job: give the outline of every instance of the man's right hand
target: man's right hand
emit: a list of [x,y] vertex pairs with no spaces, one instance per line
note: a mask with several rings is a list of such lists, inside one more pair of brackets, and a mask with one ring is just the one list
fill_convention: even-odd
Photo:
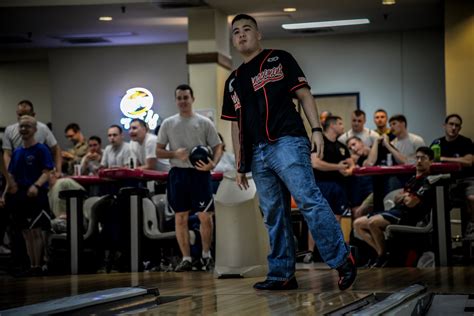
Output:
[[189,156],[188,152],[186,148],[178,148],[175,152],[175,158],[181,160],[181,161],[185,161],[187,160]]
[[249,187],[248,180],[245,173],[238,173],[237,171],[236,178],[236,182],[238,186],[241,190],[247,190]]

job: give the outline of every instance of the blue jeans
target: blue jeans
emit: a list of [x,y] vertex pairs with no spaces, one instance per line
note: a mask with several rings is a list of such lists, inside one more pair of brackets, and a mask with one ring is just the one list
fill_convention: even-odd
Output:
[[287,280],[293,277],[295,272],[295,249],[290,212],[290,194],[293,196],[306,222],[324,261],[332,268],[336,268],[344,263],[349,253],[349,249],[344,241],[341,229],[329,205],[322,195],[315,182],[310,159],[310,144],[307,138],[286,136],[279,138],[274,144],[262,143],[254,146],[252,165],[252,175],[256,185],[259,198],[260,205],[264,215],[264,221],[269,234],[271,251],[268,257],[269,271],[267,276],[268,280]]

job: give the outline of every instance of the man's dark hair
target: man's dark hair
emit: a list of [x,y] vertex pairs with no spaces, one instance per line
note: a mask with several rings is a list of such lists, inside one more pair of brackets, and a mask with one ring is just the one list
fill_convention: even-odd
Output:
[[343,119],[339,116],[328,116],[325,121],[323,127],[325,132],[328,129],[331,123],[335,124],[338,121],[336,120],[341,120]]
[[374,110],[374,114],[380,112],[381,112],[385,113],[386,116],[387,114],[386,110],[385,110],[381,108],[377,109],[375,112]]
[[461,125],[462,125],[462,121],[463,123],[461,116],[458,114],[454,113],[449,115],[445,118],[445,124],[448,123],[448,120],[453,117],[454,117],[460,120]]
[[432,149],[426,146],[422,146],[422,147],[417,148],[416,152],[421,152],[426,155],[428,156],[431,161],[434,159],[434,153]]
[[353,112],[356,117],[358,117],[362,115],[365,117],[366,117],[366,115],[364,111],[359,109],[355,110]]
[[389,123],[393,121],[396,121],[405,123],[405,127],[407,127],[407,121],[405,116],[401,114],[397,114],[390,117],[389,122]]
[[233,19],[231,23],[232,27],[234,24],[234,23],[240,20],[248,20],[252,21],[255,25],[257,30],[258,30],[258,25],[256,20],[252,16],[245,14],[237,14]]
[[67,125],[64,131],[66,134],[67,132],[67,131],[71,129],[76,133],[80,131],[81,130],[78,124],[76,123],[71,123]]
[[25,100],[27,99],[19,101],[17,105],[25,104],[29,106],[31,108],[31,112],[34,112],[34,107],[31,101],[29,100]]
[[111,126],[110,124],[109,129],[112,128],[116,128],[118,129],[120,134],[122,134],[123,130],[119,125],[115,124],[112,125]]
[[139,124],[140,125],[148,130],[148,126],[146,122],[144,120],[137,118],[135,118],[131,120],[130,125],[135,122],[138,122]]
[[95,136],[90,136],[88,140],[89,141],[94,140],[98,142],[100,146],[102,143],[101,138],[98,136],[93,135]]
[[192,98],[194,98],[194,96],[193,89],[187,84],[181,84],[177,86],[175,90],[175,97],[176,95],[176,91],[179,90],[186,91],[184,90],[189,90]]

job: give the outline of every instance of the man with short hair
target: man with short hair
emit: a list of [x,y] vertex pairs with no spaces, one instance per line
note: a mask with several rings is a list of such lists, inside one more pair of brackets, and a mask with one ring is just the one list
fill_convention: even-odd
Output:
[[104,151],[101,162],[101,167],[106,168],[118,167],[122,167],[129,166],[131,156],[129,143],[123,141],[123,131],[121,127],[114,124],[109,127],[107,131],[107,135],[109,142]]
[[382,135],[386,134],[388,135],[390,140],[394,139],[395,137],[392,133],[390,128],[387,125],[388,118],[387,113],[385,110],[380,108],[381,109],[377,109],[374,113],[374,123],[376,127],[376,129],[374,130],[377,134]]
[[427,179],[434,156],[433,151],[427,147],[421,147],[416,150],[416,175],[409,180],[406,184],[403,191],[394,198],[395,205],[392,209],[385,211],[378,209],[366,216],[360,217],[354,222],[354,228],[358,235],[372,247],[377,252],[377,258],[372,267],[382,267],[387,264],[388,258],[385,247],[384,231],[389,224],[414,225],[425,217],[431,210],[434,199],[433,191],[433,187]]
[[[37,121],[37,131],[34,136],[38,143],[46,144],[51,150],[55,162],[56,170],[56,176],[60,177],[62,159],[61,158],[61,151],[56,139],[50,129],[44,123]],[[4,151],[3,156],[7,169],[10,162],[11,156],[13,152],[16,148],[20,147],[22,143],[22,139],[19,128],[19,123],[17,123],[7,126],[3,136],[3,143],[2,147]],[[17,106],[17,118],[18,120],[24,115],[35,117],[34,107],[31,101],[27,100],[21,100]]]
[[37,123],[33,116],[23,115],[19,121],[19,128],[22,139],[22,145],[15,150],[12,155],[8,170],[12,181],[7,200],[7,207],[11,210],[12,220],[16,229],[21,230],[26,243],[26,247],[30,262],[31,268],[29,272],[34,275],[38,275],[42,274],[42,263],[46,241],[46,235],[50,228],[50,222],[51,218],[47,193],[48,189],[48,181],[50,174],[54,167],[50,151],[46,145],[37,142],[34,136],[37,130]]
[[[210,270],[213,266],[213,261],[210,250],[212,240],[213,224],[212,218],[214,210],[211,176],[210,171],[214,169],[223,153],[222,145],[214,125],[209,119],[194,112],[192,106],[195,101],[192,88],[186,84],[181,84],[175,90],[175,97],[178,113],[164,120],[158,133],[157,150],[158,157],[169,158],[172,167],[169,173],[168,182],[168,201],[170,206],[175,212],[176,235],[183,258],[175,269],[176,272],[188,271],[192,270],[192,261],[190,249],[188,222],[190,213],[196,214],[200,222],[200,231],[202,243],[202,257],[200,261],[205,270]],[[213,158],[206,161],[198,161],[195,168],[188,159],[193,148],[199,145],[212,147],[213,152]],[[165,149],[168,144],[170,149]]]
[[102,159],[101,137],[95,136],[89,136],[88,143],[88,151],[86,155],[82,158],[81,163],[80,169],[81,171],[81,175],[97,175],[100,167],[100,163]]
[[74,174],[74,165],[81,163],[82,158],[86,155],[88,148],[85,138],[81,131],[80,126],[76,123],[71,123],[66,126],[65,131],[65,136],[73,145],[73,147],[66,151],[62,151],[62,157],[65,161],[63,171],[70,175]]
[[352,128],[348,131],[342,134],[338,139],[341,143],[345,144],[350,137],[355,136],[359,137],[368,147],[372,147],[373,144],[378,137],[378,134],[364,126],[366,122],[366,115],[364,111],[358,109],[352,112],[351,117],[351,126]]
[[[260,206],[265,218],[272,250],[268,256],[269,270],[265,281],[254,284],[256,290],[291,290],[299,287],[295,277],[295,246],[291,229],[290,205],[290,194],[293,196],[318,246],[321,256],[329,266],[340,272],[338,285],[341,291],[349,288],[355,280],[357,272],[354,260],[345,242],[340,228],[332,211],[317,186],[314,177],[311,173],[311,149],[315,149],[317,157],[322,158],[324,143],[315,101],[303,72],[293,57],[288,52],[280,50],[263,49],[261,45],[262,36],[255,19],[247,14],[237,14],[231,24],[233,45],[244,59],[244,63],[230,75],[225,84],[221,119],[232,121],[232,136],[238,167],[236,178],[237,185],[242,189],[247,189],[249,185],[245,174],[251,170],[259,196]],[[299,99],[312,129],[310,144],[300,115],[296,110],[293,101],[294,97]]]
[[353,160],[351,159],[350,152],[346,145],[338,141],[338,137],[344,132],[344,126],[341,118],[337,116],[328,116],[325,121],[323,139],[324,137],[324,151],[322,160],[314,152],[311,157],[314,175],[321,192],[328,202],[337,219],[339,220],[343,212],[349,207],[347,195],[347,184],[346,177],[350,176],[355,165]]
[[157,158],[156,150],[157,142],[157,136],[149,132],[149,129],[146,122],[137,118],[131,121],[130,125],[129,134],[131,139],[130,144],[130,153],[136,165],[130,167],[141,169],[165,171],[169,170],[168,165],[164,163],[165,160]]
[[469,239],[474,239],[474,175],[472,163],[473,157],[473,144],[471,139],[460,134],[462,126],[462,119],[460,115],[456,114],[450,114],[445,119],[444,125],[445,136],[434,140],[431,146],[435,144],[439,144],[441,148],[441,155],[440,160],[443,162],[454,162],[459,163],[463,166],[463,170],[461,178],[457,179],[457,183],[454,189],[455,191],[459,191],[467,199],[467,210],[469,219],[464,232],[464,238]]

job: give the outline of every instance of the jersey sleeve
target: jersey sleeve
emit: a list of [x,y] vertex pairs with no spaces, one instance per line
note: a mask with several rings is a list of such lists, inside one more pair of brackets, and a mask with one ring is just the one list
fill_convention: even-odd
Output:
[[235,88],[234,83],[236,79],[234,72],[228,79],[225,84],[224,91],[222,110],[221,119],[231,121],[237,121],[238,117],[236,111],[236,109],[240,108],[240,100],[238,96]]
[[157,136],[157,143],[160,144],[164,145],[168,144],[169,141],[167,133],[168,127],[167,121],[166,120],[162,123]]
[[55,137],[51,131],[50,131],[48,127],[45,131],[46,131],[46,135],[45,144],[50,148],[56,145],[57,145],[57,141]]
[[288,86],[289,91],[293,93],[299,89],[305,87],[310,88],[307,80],[302,70],[292,55],[287,52],[283,52],[281,55],[283,60],[282,62],[284,66],[284,70],[285,76],[287,80]]

